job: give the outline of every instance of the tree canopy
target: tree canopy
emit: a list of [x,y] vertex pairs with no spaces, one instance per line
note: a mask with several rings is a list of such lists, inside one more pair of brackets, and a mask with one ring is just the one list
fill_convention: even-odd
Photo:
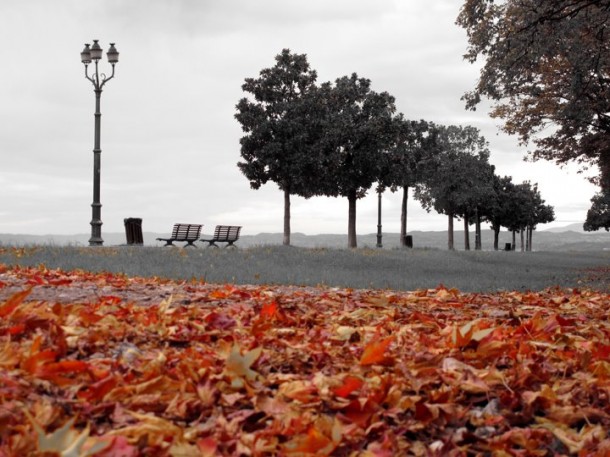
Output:
[[[606,182],[604,186],[602,186],[602,191],[596,194],[592,199],[592,205],[587,214],[586,220],[583,228],[587,231],[594,231],[603,228],[607,231],[610,231],[610,182]],[[610,181],[610,172],[606,177],[606,181]]]
[[[546,159],[562,164],[574,161],[585,167],[597,164],[600,175],[592,180],[602,187],[602,194],[607,196],[610,192],[606,176],[610,173],[610,11],[610,0],[465,0],[457,20],[468,34],[469,45],[465,58],[473,63],[483,57],[484,62],[476,88],[464,96],[468,108],[474,109],[484,96],[494,102],[491,115],[504,120],[503,130],[518,135],[522,143],[536,145],[531,152],[532,159]],[[597,205],[597,212],[608,210],[602,205]]]
[[289,49],[285,49],[275,58],[276,66],[261,70],[258,78],[247,78],[241,89],[250,94],[251,98],[244,97],[238,103],[236,117],[245,134],[240,140],[242,161],[238,162],[238,167],[249,180],[252,188],[256,189],[269,181],[274,181],[284,193],[284,244],[290,244],[290,195],[295,194],[305,197],[311,197],[317,193],[317,180],[319,176],[320,160],[314,147],[317,142],[316,118],[305,96],[315,85],[317,74],[310,68],[306,55],[292,54]]
[[378,183],[378,191],[382,192],[388,187],[393,193],[402,188],[400,232],[400,243],[403,247],[407,245],[406,237],[407,231],[407,206],[409,194],[409,188],[417,186],[421,184],[424,165],[436,150],[434,146],[435,140],[430,130],[434,129],[434,124],[423,120],[413,121],[405,119],[401,112],[394,119],[396,129],[394,142],[385,155]]
[[384,155],[394,142],[396,131],[394,98],[386,92],[379,93],[372,90],[370,80],[354,74],[336,79],[334,85],[327,83],[323,84],[318,92],[319,98],[326,108],[324,135],[318,147],[327,158],[324,173],[324,195],[346,197],[349,203],[348,218],[348,247],[357,247],[356,234],[356,201],[363,197],[373,184],[379,180],[385,159]]
[[423,170],[423,185],[416,191],[418,198],[426,210],[433,208],[439,213],[447,215],[449,224],[448,243],[449,250],[454,248],[453,235],[453,219],[457,216],[468,218],[479,204],[483,202],[486,194],[493,191],[492,183],[493,169],[488,163],[489,155],[488,144],[477,128],[469,126],[437,126],[434,133],[435,137],[435,144],[438,149],[436,154],[431,155]]

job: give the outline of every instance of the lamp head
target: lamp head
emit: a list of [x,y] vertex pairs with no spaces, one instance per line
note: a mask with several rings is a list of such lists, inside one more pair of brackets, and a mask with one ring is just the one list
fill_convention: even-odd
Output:
[[117,63],[119,59],[119,53],[115,47],[115,43],[110,43],[110,47],[108,51],[107,52],[107,57],[109,62],[113,65]]
[[91,53],[90,46],[87,42],[87,44],[85,44],[85,47],[81,53],[81,60],[83,64],[88,65],[91,61]]
[[98,61],[102,56],[103,51],[98,42],[100,40],[93,40],[93,45],[91,46],[90,51],[91,59]]

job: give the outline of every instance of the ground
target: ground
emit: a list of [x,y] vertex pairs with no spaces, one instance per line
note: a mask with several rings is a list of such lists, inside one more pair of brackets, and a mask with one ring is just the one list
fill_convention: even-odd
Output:
[[464,293],[443,287],[406,291],[284,286],[209,284],[198,281],[174,281],[32,267],[2,267],[0,273],[0,455],[95,455],[99,456],[306,455],[369,456],[414,455],[570,455],[587,456],[610,455],[610,294],[588,289],[552,288],[537,292]]

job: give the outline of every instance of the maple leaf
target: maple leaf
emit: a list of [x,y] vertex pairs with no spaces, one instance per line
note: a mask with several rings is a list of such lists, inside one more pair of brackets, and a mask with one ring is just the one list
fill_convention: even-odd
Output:
[[301,457],[314,455],[319,456],[327,456],[331,454],[341,441],[342,437],[342,431],[340,422],[335,418],[331,424],[329,418],[322,418],[309,427],[305,435],[296,435],[291,441],[284,443],[283,448],[284,454],[288,456]]
[[0,318],[3,318],[11,314],[23,301],[31,292],[33,289],[29,288],[22,291],[18,292],[14,294],[0,306]]
[[184,435],[183,430],[172,422],[150,414],[143,414],[132,411],[128,411],[129,414],[139,421],[138,423],[121,428],[112,430],[105,435],[108,436],[122,436],[127,437],[131,442],[136,442],[147,436],[150,441],[161,443],[166,441],[166,437],[173,437],[177,442],[183,440]]
[[8,340],[7,340],[4,346],[0,351],[0,367],[7,368],[11,368],[19,364],[20,359],[19,352],[16,347],[13,347]]
[[381,364],[387,362],[388,358],[385,356],[385,352],[393,341],[393,337],[389,337],[378,341],[374,341],[368,344],[364,350],[360,360],[360,365],[367,366],[365,365]]
[[260,313],[261,317],[265,317],[270,319],[277,315],[279,311],[278,306],[276,301],[273,301],[263,305]]
[[197,446],[200,452],[199,457],[214,457],[218,455],[217,450],[217,443],[212,437],[207,437],[197,441]]
[[77,398],[89,401],[99,401],[103,399],[106,394],[107,394],[115,388],[118,382],[116,378],[112,376],[108,376],[95,383],[91,384],[84,390],[77,393]]
[[344,377],[341,385],[334,388],[333,392],[336,396],[345,398],[349,396],[352,392],[359,389],[363,386],[364,382],[361,378],[354,376],[348,375]]
[[105,449],[111,444],[109,441],[97,440],[91,443],[89,437],[90,430],[89,425],[80,433],[71,428],[77,418],[70,418],[64,425],[48,435],[44,431],[28,411],[24,411],[33,426],[37,436],[37,444],[39,452],[57,453],[61,457],[84,457],[91,456]]
[[141,455],[139,449],[129,443],[126,437],[122,436],[115,436],[111,437],[103,437],[102,440],[108,441],[109,445],[104,449],[96,454],[95,457],[138,457]]
[[263,349],[261,346],[247,352],[243,356],[240,347],[234,344],[225,362],[225,368],[224,373],[231,378],[231,385],[235,388],[240,388],[244,386],[244,379],[247,381],[254,381],[258,375],[257,371],[252,370],[251,367],[261,355]]
[[536,420],[540,423],[540,427],[547,429],[569,449],[570,453],[574,455],[580,452],[587,443],[598,442],[607,437],[607,431],[601,425],[587,425],[577,432],[571,428],[563,424],[547,420],[543,418],[539,418]]
[[199,447],[188,443],[183,441],[174,442],[170,448],[169,453],[171,457],[201,457],[202,453]]

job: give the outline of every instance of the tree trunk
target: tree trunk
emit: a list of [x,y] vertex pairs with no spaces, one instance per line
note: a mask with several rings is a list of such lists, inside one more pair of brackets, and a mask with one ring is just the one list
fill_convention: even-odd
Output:
[[453,221],[454,216],[451,212],[448,216],[448,249],[450,250],[454,250],[454,219]]
[[497,251],[499,250],[499,239],[500,229],[499,225],[498,227],[493,226],[494,236],[494,250]]
[[283,241],[283,245],[290,245],[291,228],[290,223],[290,194],[288,190],[284,190],[284,226]]
[[514,229],[512,232],[512,243],[511,250],[513,250],[513,252],[516,248],[516,232]]
[[348,191],[348,202],[349,206],[348,215],[348,248],[357,248],[356,227],[356,205],[357,199],[355,191]]
[[475,234],[476,232],[475,239],[475,250],[482,250],[482,243],[481,222],[481,218],[479,213],[477,209],[476,215]]
[[466,251],[470,251],[470,246],[469,227],[469,218],[466,216],[464,216],[464,247]]
[[521,228],[520,233],[520,248],[521,252],[524,252],[525,248],[524,243],[524,228]]
[[532,251],[533,249],[533,234],[534,228],[531,226],[530,225],[529,232],[529,251]]
[[403,189],[403,193],[401,206],[400,235],[400,244],[403,248],[407,246],[406,240],[407,232],[407,214],[408,206],[407,208],[408,200],[409,188],[405,186]]

